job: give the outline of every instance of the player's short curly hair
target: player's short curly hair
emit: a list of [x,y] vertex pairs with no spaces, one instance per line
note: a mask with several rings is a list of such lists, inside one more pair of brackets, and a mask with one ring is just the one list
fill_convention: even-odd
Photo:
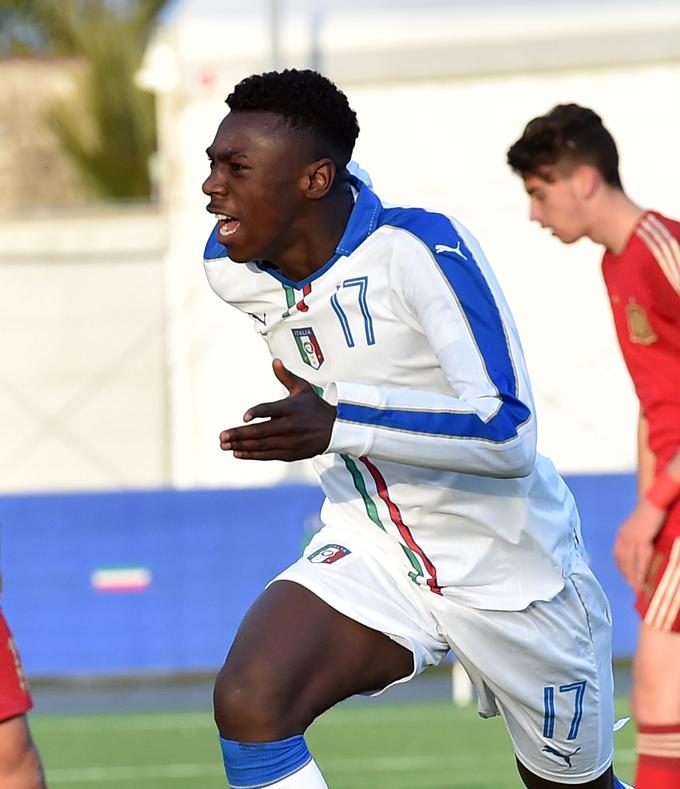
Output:
[[350,107],[346,96],[334,83],[316,71],[310,70],[286,69],[280,72],[274,71],[249,76],[236,85],[232,93],[225,100],[231,111],[267,111],[283,116],[291,128],[302,129],[312,133],[327,150],[323,154],[333,158],[338,166],[344,167],[350,159],[359,130],[356,114]]
[[532,119],[526,126],[522,135],[508,150],[507,161],[511,168],[520,175],[542,175],[546,168],[556,167],[567,173],[580,164],[590,164],[598,169],[607,184],[622,189],[619,173],[619,158],[615,141],[603,124],[600,116],[591,109],[572,103],[557,105],[546,114]]

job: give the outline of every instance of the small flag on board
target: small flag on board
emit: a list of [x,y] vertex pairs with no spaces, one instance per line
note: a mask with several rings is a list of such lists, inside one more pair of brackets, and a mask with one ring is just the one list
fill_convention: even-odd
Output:
[[144,591],[150,587],[152,580],[152,574],[147,568],[141,567],[101,568],[94,571],[91,576],[91,584],[94,590],[101,593],[124,592],[139,592]]

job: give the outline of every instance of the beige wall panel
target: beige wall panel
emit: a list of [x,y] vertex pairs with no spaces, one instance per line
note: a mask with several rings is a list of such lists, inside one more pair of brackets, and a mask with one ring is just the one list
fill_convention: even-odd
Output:
[[[168,482],[163,274],[160,247],[149,247],[149,238],[161,239],[160,218],[145,211],[140,216],[63,216],[56,220],[0,220],[0,237],[4,241],[0,265],[0,414],[0,491],[9,491],[155,486]],[[147,241],[133,246],[129,240],[142,235]],[[107,254],[101,252],[105,245],[108,237]]]

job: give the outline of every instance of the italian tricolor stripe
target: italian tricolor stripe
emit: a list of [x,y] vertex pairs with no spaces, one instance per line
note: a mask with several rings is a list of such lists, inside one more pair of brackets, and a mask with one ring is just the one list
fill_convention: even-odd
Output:
[[[386,531],[374,502],[367,490],[362,474],[352,459],[346,455],[340,454],[353,479],[354,485],[361,496],[369,518],[380,528],[384,531]],[[413,568],[413,572],[408,574],[414,582],[417,582],[417,578],[424,576],[424,571],[417,557],[409,547],[401,543],[403,549]]]
[[304,298],[311,293],[311,284],[308,284],[303,287],[303,297],[297,302],[296,306],[299,311],[304,312],[308,311],[308,305],[304,302]]
[[302,289],[303,296],[299,301],[295,302],[295,289],[289,285],[283,284],[288,309],[282,315],[283,318],[289,317],[293,309],[298,312],[304,313],[308,311],[308,306],[303,299],[311,293],[312,287],[308,282]]
[[294,289],[290,286],[284,284],[283,287],[286,298],[287,307],[290,308],[295,304],[295,293]]
[[362,497],[368,516],[376,525],[384,531],[385,529],[380,518],[376,507],[366,488],[363,478],[359,470],[353,460],[345,454],[340,454],[353,479],[354,485]]
[[408,527],[403,521],[399,508],[390,498],[387,485],[381,473],[375,465],[363,455],[359,459],[365,465],[375,482],[378,494],[387,506],[392,521],[395,525],[406,544],[422,561],[430,576],[426,582],[432,591],[438,594],[442,593],[436,578],[436,569],[432,563],[415,541]]
[[106,593],[111,592],[137,592],[146,590],[151,584],[153,574],[145,567],[130,567],[128,568],[103,568],[95,570],[91,575],[91,585],[98,592]]

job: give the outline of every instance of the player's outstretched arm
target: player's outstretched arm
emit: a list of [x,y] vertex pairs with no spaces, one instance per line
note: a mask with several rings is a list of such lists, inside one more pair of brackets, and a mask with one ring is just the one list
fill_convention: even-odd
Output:
[[[337,408],[318,396],[311,385],[304,379],[294,374],[285,367],[280,359],[273,359],[273,369],[276,376],[289,392],[288,396],[282,400],[257,405],[249,409],[244,416],[245,425],[224,430],[220,435],[221,450],[232,451],[236,458],[251,460],[276,460],[291,461],[309,458],[324,452],[329,445]],[[267,421],[251,423],[255,419],[261,418]]]

